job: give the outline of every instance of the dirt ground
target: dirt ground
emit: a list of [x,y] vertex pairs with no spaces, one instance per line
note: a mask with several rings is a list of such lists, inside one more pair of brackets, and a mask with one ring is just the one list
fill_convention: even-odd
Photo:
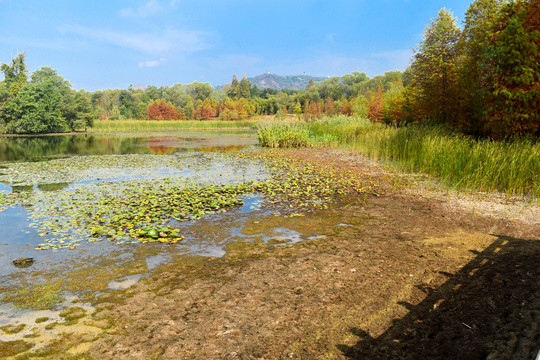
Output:
[[[540,213],[537,205],[507,204],[495,199],[469,200],[411,188],[387,186],[382,196],[354,196],[341,199],[338,205],[308,215],[313,223],[326,224],[328,219],[339,219],[337,224],[322,226],[324,237],[287,245],[234,243],[224,258],[183,257],[159,269],[128,290],[101,299],[91,321],[111,322],[112,326],[66,351],[76,357],[95,359],[534,359],[540,348]],[[375,178],[389,177],[387,170],[356,155],[328,150],[309,154],[304,151],[291,151],[289,155],[329,166],[346,167]],[[290,217],[291,227],[299,219]]]

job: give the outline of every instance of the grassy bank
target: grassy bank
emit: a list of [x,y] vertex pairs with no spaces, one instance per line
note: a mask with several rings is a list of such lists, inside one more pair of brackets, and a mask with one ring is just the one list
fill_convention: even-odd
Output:
[[[477,140],[439,128],[413,126],[400,128],[390,127],[380,124],[374,124],[365,119],[340,117],[323,119],[314,123],[293,126],[303,127],[303,131],[308,133],[306,144],[310,146],[327,145],[344,146],[358,151],[374,158],[390,161],[395,166],[409,172],[421,172],[437,177],[446,185],[452,188],[480,191],[499,191],[511,195],[528,195],[538,199],[540,195],[540,143],[525,140],[503,141]],[[279,139],[273,141],[279,144]]]
[[229,121],[207,120],[201,121],[193,120],[187,121],[165,120],[97,120],[91,130],[93,132],[126,132],[145,131],[168,130],[187,130],[210,129],[245,129],[254,128],[256,123],[255,121]]

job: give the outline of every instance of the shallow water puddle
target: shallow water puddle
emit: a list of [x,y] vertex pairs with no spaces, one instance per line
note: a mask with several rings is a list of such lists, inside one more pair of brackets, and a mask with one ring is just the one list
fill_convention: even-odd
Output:
[[[52,324],[61,324],[72,319],[70,316],[73,312],[68,312],[61,310],[33,310],[17,308],[8,304],[0,304],[0,341],[11,341],[20,340],[26,338],[31,338],[35,336],[39,333],[49,333],[51,336],[59,333],[55,330]],[[77,303],[75,308],[83,314],[89,314],[94,311],[94,307],[87,303]],[[73,305],[77,298],[72,296],[67,299],[61,306],[62,309]]]
[[118,280],[113,280],[109,282],[108,287],[110,289],[116,290],[129,288],[138,282],[144,275],[145,274],[138,274],[134,275],[130,275]]

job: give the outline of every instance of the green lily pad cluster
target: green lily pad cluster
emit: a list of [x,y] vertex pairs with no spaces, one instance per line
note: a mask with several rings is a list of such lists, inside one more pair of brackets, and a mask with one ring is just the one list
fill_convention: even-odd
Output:
[[1,212],[5,210],[11,206],[21,202],[22,201],[26,198],[27,194],[14,193],[10,193],[0,192],[0,212]]
[[45,242],[37,246],[38,249],[63,248],[75,248],[82,240],[97,241],[106,239],[118,243],[149,243],[153,242],[176,243],[184,238],[177,224],[182,221],[200,219],[203,215],[227,211],[227,208],[244,204],[238,196],[252,188],[244,184],[234,185],[181,185],[171,180],[125,183],[102,183],[70,191],[39,194],[43,197],[33,208],[31,226],[38,229]]
[[[201,174],[205,177],[224,177],[224,173],[230,174],[243,165],[230,158],[225,157],[220,153],[208,153],[194,152],[192,153],[180,153],[169,155],[151,155],[143,154],[121,155],[87,156],[77,156],[38,162],[20,162],[6,163],[6,167],[0,174],[0,181],[20,186],[39,184],[67,184],[86,181],[106,180],[115,181],[124,180],[128,181],[161,179],[174,177],[198,179]],[[256,166],[246,170],[251,174],[257,171]]]
[[7,207],[7,195],[4,193],[0,192],[0,212],[6,209]]
[[[0,193],[0,208],[17,203],[25,204],[30,213],[31,224],[38,232],[41,241],[37,249],[75,248],[83,242],[107,240],[120,244],[149,243],[176,243],[185,238],[182,228],[182,221],[199,219],[205,215],[226,211],[243,204],[242,196],[252,193],[264,193],[264,203],[278,208],[278,212],[303,212],[326,207],[338,195],[352,192],[378,195],[376,186],[360,174],[356,174],[349,170],[316,165],[290,157],[284,156],[282,152],[243,152],[229,157],[218,155],[191,156],[200,164],[189,169],[200,167],[200,177],[184,177],[178,176],[145,178],[134,181],[109,181],[48,191],[27,192],[8,194]],[[173,161],[174,167],[178,167],[178,158],[169,157],[158,160],[154,157],[147,157],[148,162]],[[103,162],[96,158],[63,160],[74,163]],[[135,159],[141,162],[141,167],[145,167],[143,158],[137,157],[121,160],[117,162],[132,163]],[[24,179],[32,172],[30,166],[24,173]],[[227,164],[227,167],[215,167],[217,164]]]
[[286,201],[298,209],[314,208],[326,208],[328,203],[336,196],[351,193],[367,194],[377,196],[379,195],[378,187],[371,179],[347,169],[336,169],[329,166],[316,165],[288,156],[284,156],[283,151],[270,151],[246,153],[240,155],[264,161],[272,172],[272,181],[257,182],[254,186],[254,190],[268,195],[274,198],[273,202]]

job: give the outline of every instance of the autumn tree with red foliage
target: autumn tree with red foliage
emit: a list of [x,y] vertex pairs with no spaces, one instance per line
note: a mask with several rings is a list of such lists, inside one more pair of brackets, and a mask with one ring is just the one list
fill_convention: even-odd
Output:
[[381,87],[378,87],[376,93],[374,94],[373,95],[371,100],[368,106],[369,108],[369,117],[372,122],[381,122],[383,118],[383,91]]
[[311,116],[312,119],[316,119],[320,117],[322,115],[323,111],[323,106],[320,101],[313,101],[312,103],[311,101],[309,108],[309,112]]
[[147,108],[147,118],[150,120],[179,120],[182,118],[186,119],[182,112],[179,113],[174,106],[162,100],[157,100],[150,104]]
[[331,116],[335,114],[335,107],[332,98],[328,97],[326,101],[325,112],[327,115]]

